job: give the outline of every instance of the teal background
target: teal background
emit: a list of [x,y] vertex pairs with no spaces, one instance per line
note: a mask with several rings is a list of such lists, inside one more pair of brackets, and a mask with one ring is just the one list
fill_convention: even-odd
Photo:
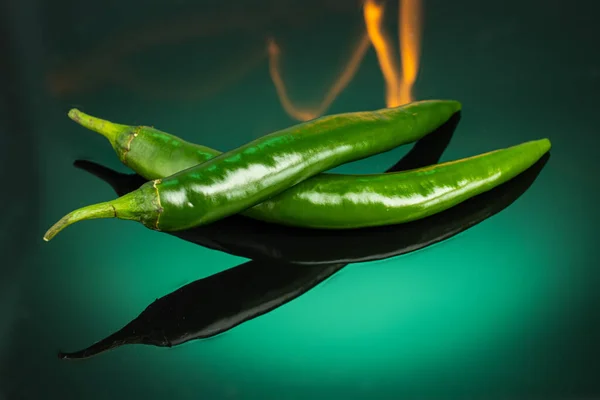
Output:
[[[120,328],[153,301],[192,281],[245,262],[242,258],[214,251],[124,221],[100,220],[73,225],[47,244],[40,239],[47,228],[69,210],[114,197],[110,187],[71,165],[76,158],[89,159],[125,172],[104,138],[69,121],[65,114],[71,106],[116,122],[149,125],[223,151],[296,122],[283,111],[270,78],[267,59],[248,60],[263,48],[266,36],[275,36],[282,49],[282,69],[291,98],[306,105],[317,102],[348,57],[364,26],[359,2],[350,1],[209,1],[89,2],[28,0],[2,3],[1,17],[5,67],[2,114],[2,270],[0,277],[0,399],[133,399],[312,399],[597,398],[600,394],[599,262],[596,239],[598,186],[597,167],[600,70],[598,1],[425,1],[422,52],[415,98],[453,98],[463,102],[462,119],[442,160],[456,159],[546,136],[554,143],[549,162],[528,192],[499,214],[445,242],[411,254],[380,261],[350,265],[300,298],[216,337],[168,349],[131,345],[82,362],[59,361],[55,352],[83,348]],[[183,42],[136,49],[116,64],[105,62],[111,49],[89,62],[98,67],[97,78],[83,75],[88,90],[57,95],[48,84],[51,71],[82,68],[75,63],[110,37],[123,44],[126,33],[148,30],[159,38],[168,36],[167,21],[181,27],[185,19],[203,33]],[[384,108],[384,82],[372,47],[353,80],[326,113]],[[202,88],[217,81],[219,72],[252,61],[254,66],[220,90],[185,98],[165,90]],[[347,173],[382,172],[411,148],[407,147],[335,169]],[[140,90],[113,78],[126,69],[146,83]],[[397,38],[396,4],[390,0],[386,31]]]

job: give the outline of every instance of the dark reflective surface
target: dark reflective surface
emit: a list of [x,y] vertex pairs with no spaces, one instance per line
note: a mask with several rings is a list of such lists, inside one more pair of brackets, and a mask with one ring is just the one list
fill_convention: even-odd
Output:
[[153,302],[136,318],[120,330],[86,349],[71,353],[61,352],[58,357],[66,359],[74,359],[87,358],[118,347],[131,344],[140,344],[164,347],[176,346],[191,340],[211,337],[224,332],[240,324],[273,310],[305,293],[343,268],[346,264],[337,264],[326,266],[307,266],[251,261],[199,280],[195,281]]
[[[599,1],[424,1],[413,94],[415,99],[457,98],[463,105],[461,122],[440,161],[453,160],[544,137],[552,141],[552,155],[532,186],[509,207],[449,240],[397,257],[382,259],[408,242],[422,239],[382,233],[365,251],[364,238],[311,240],[309,232],[275,236],[249,228],[196,234],[207,245],[246,254],[241,258],[135,224],[116,220],[100,220],[79,224],[48,244],[42,241],[43,232],[69,210],[115,197],[112,188],[71,165],[81,158],[127,173],[104,138],[73,123],[66,115],[71,107],[121,123],[150,125],[199,144],[226,151],[297,122],[272,75],[269,39],[280,49],[275,63],[292,109],[317,110],[348,69],[365,33],[364,0],[134,1],[79,2],[63,0],[0,1],[0,103],[2,197],[0,291],[0,400],[127,400],[242,400],[503,399],[584,400],[600,398],[600,268],[596,229],[600,223],[598,174],[600,65],[598,46]],[[128,345],[81,363],[58,359],[57,352],[83,349],[119,330],[156,300],[192,282],[256,259],[255,266],[273,256],[309,264],[372,257],[381,261],[349,264],[326,281],[284,305],[212,339],[195,340],[173,348]],[[325,114],[379,109],[388,106],[388,83],[374,45],[369,44],[351,77],[330,103]],[[401,76],[409,54],[402,44],[405,12],[400,12],[400,0],[374,0],[385,8],[381,27]],[[379,173],[395,163],[406,148],[340,167],[340,174]],[[159,322],[145,326],[169,327],[174,322]]]
[[[256,259],[189,284],[153,302],[136,318],[117,332],[83,350],[72,352],[60,352],[59,357],[65,359],[88,358],[123,345],[142,344],[163,347],[171,347],[196,339],[208,338],[227,331],[244,322],[269,312],[305,293],[350,263],[383,259],[411,252],[445,240],[479,223],[506,208],[521,196],[533,183],[550,157],[549,152],[530,168],[513,179],[492,190],[470,199],[450,209],[422,220],[392,226],[346,231],[325,231],[293,228],[264,223],[237,216],[202,227],[175,233],[177,237],[207,247],[220,250],[235,255]],[[386,172],[405,170],[434,163],[438,160],[449,142],[460,116],[457,116],[440,130],[416,143],[412,150]],[[135,174],[122,174],[101,165],[87,161],[77,161],[75,165],[97,176],[111,185],[117,194],[122,195],[138,187],[145,180]]]

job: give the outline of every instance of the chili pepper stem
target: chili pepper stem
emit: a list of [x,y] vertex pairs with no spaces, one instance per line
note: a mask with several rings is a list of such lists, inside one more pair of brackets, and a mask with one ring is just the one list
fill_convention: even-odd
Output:
[[109,140],[114,147],[120,134],[132,131],[133,128],[131,126],[119,124],[88,115],[77,109],[71,109],[67,116],[75,122],[88,129],[99,133]]
[[46,242],[50,240],[63,229],[76,222],[84,220],[102,218],[112,218],[116,217],[116,209],[108,202],[105,203],[95,204],[78,209],[68,214],[62,218],[47,231],[43,238]]
[[138,221],[151,228],[157,228],[156,224],[161,211],[158,193],[152,181],[143,185],[137,190],[110,201],[89,205],[73,211],[63,217],[48,230],[42,239],[49,241],[61,231],[67,227],[77,222],[85,220],[105,218],[114,218]]

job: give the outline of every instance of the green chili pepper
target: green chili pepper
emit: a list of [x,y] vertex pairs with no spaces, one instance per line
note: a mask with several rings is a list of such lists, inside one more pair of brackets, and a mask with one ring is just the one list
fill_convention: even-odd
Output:
[[[384,109],[372,112],[358,112],[326,116],[264,136],[238,148],[165,178],[148,182],[135,191],[114,200],[85,207],[71,212],[49,229],[43,239],[49,240],[67,226],[78,221],[97,218],[115,218],[135,220],[154,230],[176,231],[210,223],[245,210],[317,174],[348,162],[359,160],[416,140],[440,126],[462,107],[458,101],[417,101],[404,106]],[[124,147],[129,154],[137,132],[133,132]],[[123,142],[118,140],[118,129],[114,129],[113,146],[121,146]],[[125,154],[123,159],[127,160],[129,156]]]
[[71,119],[83,126],[102,135],[107,138],[122,163],[129,167],[141,176],[149,180],[164,178],[207,161],[223,153],[222,152],[203,146],[188,142],[178,137],[148,126],[132,126],[115,123],[88,115],[76,109],[71,109],[68,114]]
[[[164,178],[207,161],[223,153],[220,151],[186,141],[169,133],[147,126],[133,126],[115,123],[85,114],[77,109],[71,109],[68,114],[71,119],[86,128],[101,134],[107,138],[121,162],[143,177],[149,180]],[[340,129],[366,129],[377,130],[377,135],[388,123],[397,124],[389,134],[402,136],[406,134],[406,140],[401,140],[402,145],[422,138],[441,126],[461,109],[461,105],[458,101],[435,100],[412,103],[410,106],[396,108],[394,112],[386,114],[385,110],[370,112],[341,114],[328,117],[323,117],[315,121],[323,121],[312,127],[307,123],[297,125],[284,131],[296,130],[296,134],[308,134],[304,130],[320,129],[325,124],[341,124]],[[369,126],[359,127],[370,119],[376,119],[382,117],[381,121],[377,121]],[[401,112],[403,109],[413,114],[413,118]],[[386,117],[394,120],[386,122]],[[331,122],[325,121],[329,118]]]
[[551,149],[551,142],[547,139],[541,139],[467,158],[404,172],[372,175],[347,175],[342,179],[319,176],[301,183],[279,195],[276,200],[267,200],[246,211],[247,215],[269,222],[293,226],[328,229],[344,229],[397,224],[417,220],[446,210],[474,196],[487,191],[511,179],[530,167]]

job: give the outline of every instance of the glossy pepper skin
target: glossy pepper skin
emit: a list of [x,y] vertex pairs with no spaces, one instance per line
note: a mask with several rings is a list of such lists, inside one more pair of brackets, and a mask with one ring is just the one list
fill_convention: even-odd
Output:
[[[138,174],[149,180],[164,178],[200,164],[220,155],[220,151],[186,141],[169,133],[147,126],[133,126],[115,123],[88,115],[76,109],[71,109],[68,114],[71,119],[81,125],[106,137],[120,160]],[[461,109],[461,103],[451,100],[430,100],[417,102],[393,109],[386,109],[373,112],[351,113],[323,117],[280,131],[303,135],[323,129],[327,129],[326,125],[333,126],[337,125],[341,129],[371,129],[373,135],[386,134],[398,135],[400,145],[415,141],[432,132],[446,122]],[[394,125],[391,132],[385,130],[390,123]],[[365,131],[363,136],[369,135]]]
[[[489,191],[473,197],[449,209],[428,217],[402,224],[347,230],[329,230],[300,228],[266,223],[237,215],[208,225],[169,234],[194,244],[240,257],[261,261],[308,265],[326,265],[338,263],[354,263],[380,260],[416,251],[451,238],[501,212],[519,199],[533,184],[550,158],[550,152],[546,154],[527,170],[505,183]],[[75,165],[105,181],[120,195],[134,190],[146,181],[137,174],[124,174],[90,161],[78,160]]]
[[89,129],[99,133],[107,138],[121,162],[129,167],[141,176],[149,180],[164,178],[194,166],[205,162],[223,153],[222,152],[203,146],[192,143],[170,134],[148,126],[132,126],[114,123],[88,115],[76,109],[71,109],[68,114],[72,120]]
[[[115,123],[88,115],[76,109],[72,109],[68,114],[70,118],[81,125],[106,137],[109,141],[120,160],[141,176],[149,180],[164,178],[212,159],[222,153],[216,150],[189,142],[171,134],[146,126],[132,126]],[[439,126],[422,124],[423,131],[413,131],[411,135],[415,140],[422,139],[454,118],[461,107],[460,103],[453,101],[439,101],[434,101],[436,106],[434,111],[438,114],[435,120],[440,122]],[[266,211],[262,208],[257,208],[251,212],[241,211],[242,215],[261,220],[270,217],[262,214]],[[325,172],[317,176],[334,176],[338,179],[347,181],[347,185],[351,187],[354,182],[354,178],[346,178],[346,175],[336,174],[330,174]],[[294,210],[294,204],[286,204],[285,208]],[[302,217],[302,209],[297,209],[298,217]],[[279,197],[275,195],[271,200],[277,202]],[[417,113],[417,118],[428,117]]]
[[[541,139],[467,158],[404,172],[373,175],[347,175],[347,179],[317,177],[301,183],[289,191],[282,193],[276,201],[268,200],[247,211],[249,215],[268,222],[309,228],[332,229],[344,229],[397,224],[416,220],[441,212],[474,196],[487,191],[513,178],[530,167],[551,149],[551,142],[547,139]],[[355,178],[351,185],[347,184],[349,178]]]
[[141,186],[138,190],[112,201],[88,206],[74,211],[64,217],[47,232],[43,239],[49,240],[67,226],[80,220],[98,218],[119,218],[139,221],[147,227],[155,230],[176,231],[210,223],[245,210],[319,173],[349,162],[359,160],[416,140],[440,126],[462,107],[457,101],[431,100],[411,103],[407,105],[370,112],[357,112],[326,116],[267,135],[202,163],[162,179],[156,179]]

